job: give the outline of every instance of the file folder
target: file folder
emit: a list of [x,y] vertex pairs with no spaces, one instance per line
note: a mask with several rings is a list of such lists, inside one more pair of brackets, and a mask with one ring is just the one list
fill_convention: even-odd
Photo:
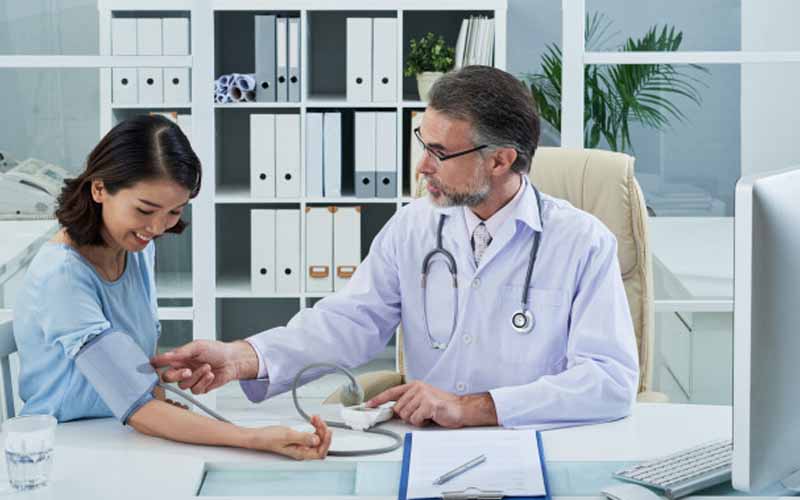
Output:
[[288,23],[288,101],[293,102],[300,102],[301,87],[300,80],[301,76],[300,71],[300,45],[301,41],[300,32],[300,18],[289,18]]
[[189,68],[164,68],[163,72],[164,76],[164,102],[169,104],[182,105],[188,105],[190,101],[190,93]]
[[372,18],[347,18],[346,29],[346,73],[347,77],[346,92],[347,102],[371,102],[372,95]]
[[275,293],[276,289],[275,263],[276,219],[276,210],[270,209],[252,209],[251,214],[251,292],[256,295],[262,295]]
[[162,25],[163,37],[162,35],[163,45],[162,50],[164,55],[173,55],[180,56],[190,54],[189,21],[187,18],[163,18]]
[[397,100],[397,88],[398,83],[397,76],[397,18],[374,18],[373,23],[373,40],[374,46],[373,55],[372,102],[393,102]]
[[355,112],[355,152],[354,156],[355,170],[355,193],[358,198],[371,198],[376,196],[375,181],[376,167],[375,169],[376,149],[375,139],[376,131],[376,112]]
[[333,277],[332,273],[333,263],[333,207],[306,207],[306,292],[331,292],[333,288]]
[[397,137],[396,133],[397,125],[396,112],[378,112],[376,116],[375,141],[376,163],[376,195],[380,198],[392,198],[397,196]]
[[112,55],[137,55],[137,19],[133,18],[112,18]]
[[250,175],[251,197],[256,198],[275,198],[276,193],[275,172],[275,114],[251,114],[250,119]]
[[341,112],[328,112],[324,113],[323,134],[323,163],[324,197],[342,197],[342,135]]
[[333,233],[334,243],[333,247],[334,265],[333,279],[334,283],[334,291],[340,290],[348,283],[361,261],[361,207],[335,207],[333,214],[334,224]]
[[117,105],[134,104],[138,104],[138,76],[136,68],[112,68],[112,75],[113,82],[112,87],[112,102]]
[[276,102],[276,84],[275,80],[276,74],[276,15],[255,15],[255,68],[256,90],[256,100],[260,102]]
[[300,196],[300,156],[301,151],[300,136],[300,114],[276,114],[275,119],[275,165],[276,171],[275,180],[276,198],[296,198]]
[[298,293],[300,289],[300,212],[298,208],[293,210],[277,210],[276,214],[274,243],[276,248],[275,253],[276,293]]
[[137,26],[137,55],[141,55],[158,56],[162,55],[162,18],[139,18],[136,20]]
[[162,68],[138,68],[138,82],[139,104],[159,104],[163,103],[164,96],[163,89],[163,73]]
[[323,174],[323,113],[309,112],[306,116],[306,169],[305,180],[306,196],[311,197],[322,197],[324,193],[323,187],[324,183]]
[[288,34],[288,18],[277,18],[276,31],[276,72],[277,76],[276,97],[277,102],[288,102]]
[[[473,498],[510,498],[522,500],[551,500],[551,495],[541,435],[540,431],[535,431],[536,438],[531,453],[538,453],[541,467],[541,472],[544,488],[544,495],[536,496],[516,496],[512,494],[507,495],[502,491],[484,492],[477,488],[471,488],[467,491],[448,489],[447,483],[441,486],[443,494],[435,497],[410,497],[408,493],[409,487],[409,474],[413,444],[413,433],[406,433],[404,441],[403,456],[398,494],[398,500],[410,500],[414,499],[425,500],[465,500]],[[479,431],[432,431],[435,432],[481,432]],[[499,429],[493,432],[508,432]],[[454,457],[462,460],[466,457]],[[494,497],[488,494],[494,492]],[[481,492],[485,496],[478,496]]]

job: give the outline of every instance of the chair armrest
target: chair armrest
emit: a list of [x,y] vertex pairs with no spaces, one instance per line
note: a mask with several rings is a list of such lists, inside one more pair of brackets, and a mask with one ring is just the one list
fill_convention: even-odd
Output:
[[[356,377],[356,379],[364,391],[366,401],[374,397],[380,393],[390,388],[404,383],[404,376],[398,372],[386,370],[370,372]],[[340,403],[340,396],[341,388],[330,395],[322,404],[336,404]]]
[[652,403],[669,403],[669,397],[665,394],[660,392],[650,391],[643,391],[637,395],[637,402]]

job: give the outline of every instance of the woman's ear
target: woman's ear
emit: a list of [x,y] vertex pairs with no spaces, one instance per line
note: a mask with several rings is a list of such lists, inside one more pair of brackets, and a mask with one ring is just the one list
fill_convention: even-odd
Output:
[[107,194],[102,180],[96,179],[91,182],[91,186],[90,188],[92,197],[95,202],[99,204],[103,203]]

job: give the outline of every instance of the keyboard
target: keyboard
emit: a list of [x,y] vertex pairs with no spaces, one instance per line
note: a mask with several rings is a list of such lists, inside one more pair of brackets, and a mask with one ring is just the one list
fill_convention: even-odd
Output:
[[614,478],[635,483],[662,491],[666,497],[672,500],[677,499],[704,488],[725,482],[730,480],[733,447],[731,440],[721,440],[707,443],[666,456],[639,464],[615,473]]

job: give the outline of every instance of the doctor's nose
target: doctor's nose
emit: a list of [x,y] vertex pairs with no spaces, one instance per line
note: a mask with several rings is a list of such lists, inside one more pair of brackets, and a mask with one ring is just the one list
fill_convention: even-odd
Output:
[[417,174],[424,175],[431,175],[437,171],[437,167],[436,162],[431,155],[426,153],[422,155],[416,167]]

